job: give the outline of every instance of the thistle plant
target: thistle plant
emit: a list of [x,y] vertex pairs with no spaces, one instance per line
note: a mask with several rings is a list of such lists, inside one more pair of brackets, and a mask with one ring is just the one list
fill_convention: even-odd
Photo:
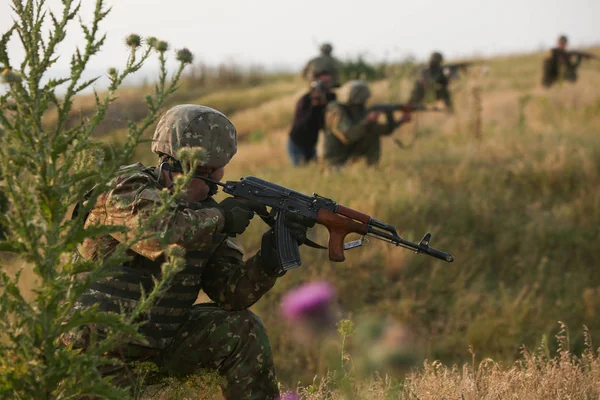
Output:
[[[12,253],[21,265],[17,273],[10,273],[4,266],[0,272],[0,397],[21,399],[78,398],[83,395],[119,399],[129,397],[129,390],[115,386],[99,372],[105,366],[119,362],[104,356],[126,340],[145,341],[137,332],[142,315],[165,291],[171,279],[183,266],[183,249],[173,246],[166,249],[166,260],[151,292],[143,294],[136,308],[128,314],[103,313],[93,307],[81,310],[74,307],[77,299],[95,280],[112,275],[115,267],[126,261],[125,250],[135,243],[148,238],[144,225],[134,232],[128,231],[127,240],[115,252],[102,260],[92,261],[71,256],[83,239],[124,231],[124,227],[97,225],[84,227],[85,217],[97,202],[98,196],[109,188],[120,164],[129,158],[144,132],[155,122],[167,97],[175,91],[183,69],[194,58],[187,49],[177,53],[178,68],[170,74],[166,67],[168,43],[152,38],[145,41],[137,34],[130,34],[124,42],[130,52],[122,67],[108,69],[109,84],[104,93],[94,91],[95,109],[91,116],[70,124],[75,96],[92,88],[98,77],[85,80],[83,74],[90,61],[102,49],[106,36],[100,33],[100,25],[110,11],[101,0],[96,1],[91,24],[81,23],[80,4],[71,0],[62,0],[62,11],[49,10],[44,0],[12,0],[14,23],[0,38],[0,67],[4,89],[0,98],[0,157],[1,191],[7,202],[7,210],[0,218],[5,237],[0,242],[0,251]],[[120,149],[107,155],[105,149],[91,135],[106,113],[124,79],[137,71],[155,55],[159,60],[159,73],[153,94],[146,96],[147,115],[140,123],[129,122],[127,139]],[[84,35],[84,44],[75,50],[70,59],[70,72],[60,77],[49,77],[49,70],[58,60],[57,48],[67,35],[70,22],[78,18]],[[62,335],[86,325],[100,325],[106,328],[106,338],[100,341],[93,335],[85,352],[58,343]],[[164,191],[161,204],[146,223],[151,224],[169,210],[185,182],[185,178],[171,193]],[[20,285],[21,270],[30,269],[38,282],[31,298],[27,299]],[[7,45],[10,40],[18,40],[25,53],[24,59],[18,63],[9,56]],[[168,242],[168,236],[159,238],[165,247]],[[71,215],[72,206],[77,203],[77,212]]]
[[350,358],[350,357],[346,350],[346,343],[347,339],[353,336],[354,332],[354,323],[348,319],[340,320],[337,325],[338,329],[338,333],[340,334],[341,338],[341,363],[342,371],[346,372],[346,363]]

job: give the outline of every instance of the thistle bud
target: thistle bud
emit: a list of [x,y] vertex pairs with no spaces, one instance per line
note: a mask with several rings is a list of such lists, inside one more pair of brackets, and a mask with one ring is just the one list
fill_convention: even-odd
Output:
[[176,257],[181,258],[185,257],[186,252],[184,248],[181,246],[176,244],[172,244],[167,247],[166,252],[167,256],[172,257]]
[[326,314],[330,304],[334,301],[335,295],[335,291],[331,285],[326,282],[312,282],[314,283],[305,284],[288,292],[282,299],[281,307],[281,311],[284,317],[289,320],[298,320],[303,318],[307,318],[311,319],[315,318],[319,319],[322,314]]
[[178,160],[183,164],[190,165],[193,161],[200,162],[206,159],[206,150],[201,147],[184,147],[179,150],[176,155]]
[[182,187],[186,184],[186,180],[185,176],[179,175],[178,175],[174,177],[173,183],[175,187]]
[[21,82],[22,78],[18,73],[13,70],[7,68],[1,73],[2,78],[2,82],[8,84]]
[[110,67],[107,71],[108,75],[111,77],[116,77],[118,73],[118,70],[116,68],[112,67]]
[[146,43],[151,47],[155,47],[158,41],[158,39],[156,37],[152,36],[146,39]]
[[194,56],[193,55],[190,51],[189,49],[185,48],[182,49],[177,51],[176,58],[178,61],[184,64],[191,64],[193,61]]
[[281,304],[281,313],[284,318],[292,330],[292,337],[298,342],[307,345],[334,331],[335,325],[339,311],[335,299],[335,290],[328,282],[312,282],[300,286],[287,292],[282,299]]
[[160,41],[157,42],[155,46],[154,46],[157,51],[161,52],[161,53],[166,51],[169,49],[169,45],[168,42],[160,40]]
[[186,264],[184,260],[182,259],[175,259],[174,261],[170,262],[166,262],[161,265],[161,272],[164,278],[166,276],[171,276],[175,274],[184,269]]
[[140,46],[141,44],[141,38],[139,35],[135,34],[131,34],[127,36],[125,41],[126,45],[134,49]]

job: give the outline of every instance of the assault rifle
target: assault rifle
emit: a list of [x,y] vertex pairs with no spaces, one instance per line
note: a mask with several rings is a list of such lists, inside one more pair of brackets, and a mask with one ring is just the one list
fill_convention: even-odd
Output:
[[434,107],[427,107],[423,105],[404,104],[396,103],[377,103],[379,104],[374,104],[367,109],[367,112],[376,111],[386,113],[399,111],[404,112],[431,111],[443,111],[442,109]]
[[[276,236],[275,240],[280,264],[283,270],[287,270],[300,266],[301,262],[299,247],[284,224],[286,217],[289,213],[296,213],[309,218],[326,227],[329,232],[329,240],[328,247],[330,260],[340,262],[345,260],[344,251],[361,246],[367,241],[363,238],[368,236],[425,254],[449,262],[453,262],[453,256],[429,246],[431,234],[427,232],[419,243],[414,243],[404,239],[399,236],[394,226],[377,220],[368,215],[338,204],[334,200],[315,194],[309,196],[264,180],[253,176],[249,176],[237,181],[228,181],[224,183],[207,178],[201,177],[206,181],[223,187],[223,191],[232,196],[252,200],[271,208],[270,212],[266,215],[258,215],[270,226],[275,227]],[[362,239],[344,243],[345,237],[351,233],[357,233],[363,235]],[[323,249],[327,248],[306,239],[307,246]]]
[[600,57],[599,57],[596,55],[591,53],[578,51],[570,51],[568,52],[569,56],[575,56],[584,59],[599,59]]
[[458,73],[460,70],[465,71],[471,66],[475,65],[482,64],[482,61],[473,61],[469,62],[465,62],[449,64],[445,64],[442,66],[444,73],[447,77],[456,78],[458,77]]

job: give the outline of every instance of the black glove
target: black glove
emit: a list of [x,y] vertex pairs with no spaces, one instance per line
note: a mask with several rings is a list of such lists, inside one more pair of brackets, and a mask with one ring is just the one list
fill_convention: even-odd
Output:
[[[286,273],[280,266],[275,240],[275,227],[265,232],[262,237],[260,262],[268,275],[277,277],[282,276]],[[295,213],[287,213],[285,218],[284,225],[289,230],[291,235],[299,246],[305,243],[306,237],[307,229],[314,226],[315,222],[312,218],[305,217]]]
[[267,211],[265,206],[258,202],[251,200],[229,197],[222,201],[219,206],[223,212],[225,218],[225,222],[223,231],[224,233],[236,235],[244,232],[256,212],[260,215],[267,215]]
[[286,228],[290,231],[292,237],[295,239],[299,246],[305,243],[306,237],[307,229],[314,226],[315,220],[311,218],[303,216],[299,214],[290,212],[286,214],[284,224]]

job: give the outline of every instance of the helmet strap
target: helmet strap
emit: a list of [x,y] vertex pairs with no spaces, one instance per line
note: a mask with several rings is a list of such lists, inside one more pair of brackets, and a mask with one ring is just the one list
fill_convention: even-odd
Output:
[[171,182],[167,186],[163,186],[170,190],[173,186],[173,177],[171,171],[171,165],[166,161],[161,161],[161,162],[158,167],[158,181],[162,186],[162,184],[163,176],[163,171],[167,171]]

